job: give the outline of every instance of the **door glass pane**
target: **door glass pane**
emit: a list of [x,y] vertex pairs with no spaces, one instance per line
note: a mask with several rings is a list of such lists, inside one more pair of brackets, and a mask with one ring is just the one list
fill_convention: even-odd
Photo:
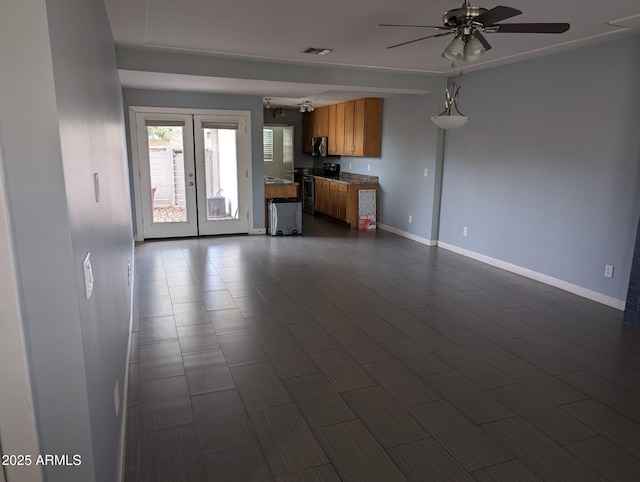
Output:
[[186,189],[184,165],[183,132],[183,126],[167,125],[147,125],[149,153],[149,160],[151,187],[151,199],[153,211],[153,223],[166,223],[187,222],[186,199]]
[[236,135],[237,130],[225,128],[204,128],[205,174],[206,181],[207,219],[211,221],[237,219],[239,215],[238,194]]

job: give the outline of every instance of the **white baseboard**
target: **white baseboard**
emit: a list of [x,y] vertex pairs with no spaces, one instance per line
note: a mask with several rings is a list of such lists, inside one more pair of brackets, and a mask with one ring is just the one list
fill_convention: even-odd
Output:
[[120,438],[118,460],[118,470],[119,482],[125,481],[125,465],[126,443],[126,427],[128,414],[129,378],[129,364],[131,352],[131,336],[133,324],[133,310],[135,290],[134,291],[135,275],[135,240],[131,251],[130,298],[129,327],[127,340],[127,344],[125,368],[125,374],[121,398],[121,419]]
[[561,280],[550,276],[494,258],[453,245],[438,240],[437,246],[442,248],[485,263],[549,285],[614,308],[624,311],[625,305],[625,301]]
[[421,237],[405,231],[398,229],[394,227],[379,223],[376,224],[378,228],[401,236],[425,245],[430,246],[437,246],[437,241],[431,240],[427,238]]
[[250,230],[249,234],[252,235],[265,235],[266,233],[266,228],[254,228]]

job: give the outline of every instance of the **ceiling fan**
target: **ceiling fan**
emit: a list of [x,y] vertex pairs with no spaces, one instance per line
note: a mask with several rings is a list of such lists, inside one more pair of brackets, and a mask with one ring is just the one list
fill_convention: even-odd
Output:
[[388,46],[388,49],[399,47],[427,39],[455,34],[454,39],[445,50],[442,55],[449,60],[456,61],[464,60],[471,61],[476,60],[492,48],[482,33],[564,33],[571,27],[568,23],[510,23],[502,24],[498,22],[520,15],[524,12],[514,8],[505,6],[497,6],[491,9],[471,6],[469,0],[464,0],[462,7],[445,12],[442,26],[403,24],[378,24],[384,27],[394,27],[433,28],[447,31]]

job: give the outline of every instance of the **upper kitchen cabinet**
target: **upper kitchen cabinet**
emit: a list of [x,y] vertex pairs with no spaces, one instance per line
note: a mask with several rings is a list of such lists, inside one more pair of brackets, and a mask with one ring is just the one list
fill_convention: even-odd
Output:
[[302,114],[302,124],[301,128],[302,144],[302,152],[306,154],[312,154],[312,139],[313,135],[312,120],[312,113],[306,112]]
[[367,157],[380,157],[381,131],[381,115],[382,101],[378,98],[364,98],[357,100],[316,108],[312,113],[302,113],[302,124],[303,152],[308,154],[312,152],[312,137],[328,137],[327,155],[337,155]]
[[344,144],[344,150],[343,155],[351,156],[370,157],[380,157],[381,131],[381,99],[377,98],[365,98],[347,102],[346,101],[345,106],[344,121],[345,125]]
[[344,139],[345,131],[345,103],[341,103],[328,106],[328,148],[327,150],[329,155],[340,155],[344,154],[344,147],[345,143]]
[[322,106],[324,107],[319,107],[314,110],[311,117],[312,118],[313,132],[313,137],[327,137],[329,129],[328,126],[329,121],[328,112],[328,106]]

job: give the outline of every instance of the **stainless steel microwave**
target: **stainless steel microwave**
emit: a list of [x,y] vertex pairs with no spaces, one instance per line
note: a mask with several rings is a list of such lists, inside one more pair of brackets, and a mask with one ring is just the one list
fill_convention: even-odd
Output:
[[312,156],[321,157],[326,157],[327,153],[327,147],[328,141],[327,137],[313,137],[312,140]]

